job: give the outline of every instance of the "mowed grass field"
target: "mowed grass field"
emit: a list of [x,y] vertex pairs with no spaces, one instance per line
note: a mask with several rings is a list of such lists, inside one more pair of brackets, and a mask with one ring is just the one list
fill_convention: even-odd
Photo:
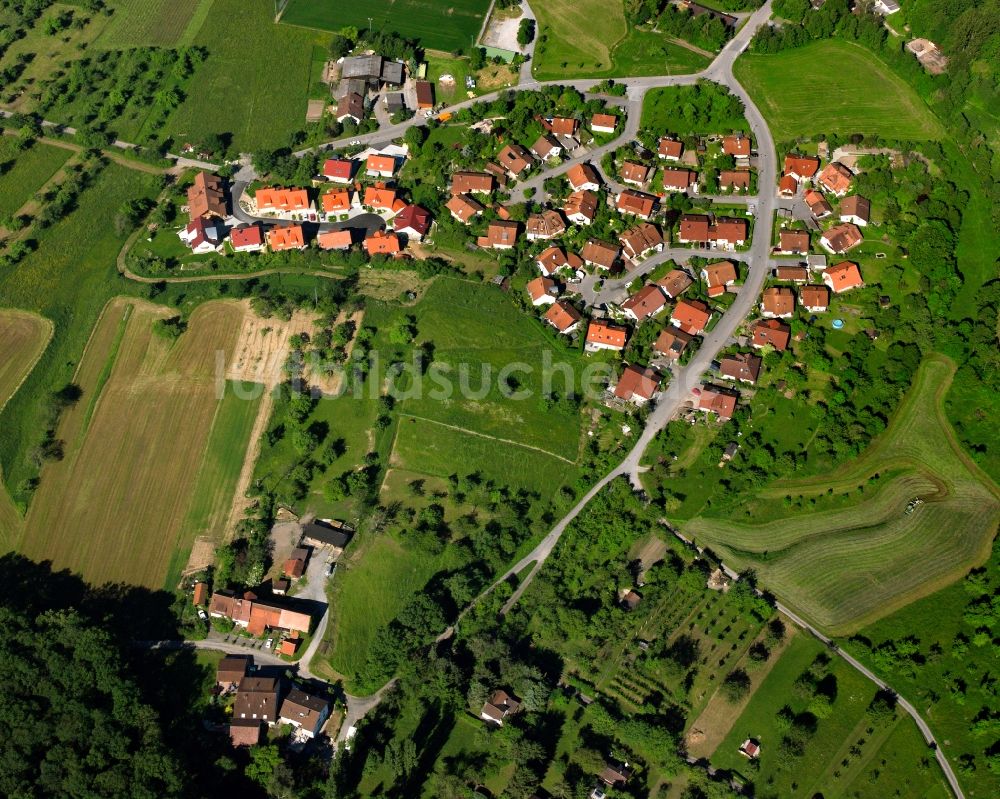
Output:
[[[769,795],[785,797],[910,797],[914,799],[946,799],[950,796],[941,773],[912,720],[901,713],[891,722],[867,732],[872,725],[865,712],[877,687],[839,658],[830,663],[830,672],[837,685],[830,715],[818,721],[816,734],[805,744],[804,755],[783,764],[779,752],[783,733],[776,714],[786,704],[797,714],[807,711],[807,702],[792,689],[796,680],[825,649],[809,635],[796,635],[755,692],[710,760],[715,767],[734,770],[760,785],[767,785]],[[750,771],[738,747],[750,736],[762,743],[759,772]],[[920,762],[927,757],[931,762],[925,767]]]
[[[167,132],[180,141],[197,139],[211,133],[232,133],[234,146],[244,151],[287,145],[290,134],[303,129],[312,73],[313,45],[327,46],[330,34],[273,24],[274,4],[263,0],[247,3],[242,0],[212,0],[204,21],[190,38],[190,44],[206,48],[208,56],[188,86],[188,96],[169,119]],[[203,6],[199,6],[198,13],[204,14]]]
[[3,356],[0,360],[0,409],[2,409],[41,355],[53,335],[53,326],[51,321],[35,314],[11,309],[0,309],[0,341],[3,345]]
[[335,31],[348,26],[367,29],[370,17],[373,30],[395,31],[407,38],[418,39],[423,47],[448,52],[459,50],[467,51],[478,36],[490,4],[489,0],[390,0],[357,0],[347,3],[330,0],[291,0],[280,18],[283,23],[329,31]]
[[[802,480],[779,480],[750,499],[744,507],[751,519],[759,511],[771,520],[755,524],[698,516],[683,528],[700,543],[714,548],[733,568],[754,568],[765,585],[817,626],[837,635],[850,632],[946,585],[987,559],[1000,516],[997,486],[960,450],[941,405],[954,373],[954,364],[942,356],[932,356],[922,363],[910,391],[887,428],[862,455],[824,476]],[[843,498],[830,509],[809,513],[780,508],[787,497]],[[907,515],[907,504],[918,496],[925,502]],[[884,476],[874,488],[868,481],[876,475]]]
[[875,134],[895,139],[910,140],[939,139],[944,129],[914,90],[871,53],[858,45],[838,40],[826,40],[791,50],[769,55],[744,54],[734,64],[735,75],[761,109],[777,142],[829,132]]
[[0,220],[15,214],[66,162],[72,154],[71,150],[37,142],[27,150],[21,151],[16,148],[14,137],[0,136]]
[[[108,305],[89,342],[76,377],[84,398],[63,418],[57,434],[65,441],[65,459],[43,469],[41,485],[30,506],[18,550],[27,556],[80,572],[89,582],[122,581],[158,588],[167,582],[169,568],[210,520],[221,520],[229,508],[258,401],[221,398],[215,371],[217,352],[231,357],[244,311],[235,303],[215,302],[201,305],[191,317],[189,329],[174,343],[153,333],[154,321],[169,314],[167,309],[136,300],[116,299]],[[221,532],[221,523],[209,532]]]
[[623,0],[533,0],[531,7],[538,20],[539,32],[535,52],[534,77],[542,80],[578,77],[628,76],[696,72],[708,65],[708,59],[687,49],[671,43],[663,35],[630,29],[626,20]]
[[95,42],[95,46],[107,49],[124,49],[140,46],[172,47],[189,45],[198,29],[210,10],[215,0],[113,0],[110,4],[114,11],[107,26]]

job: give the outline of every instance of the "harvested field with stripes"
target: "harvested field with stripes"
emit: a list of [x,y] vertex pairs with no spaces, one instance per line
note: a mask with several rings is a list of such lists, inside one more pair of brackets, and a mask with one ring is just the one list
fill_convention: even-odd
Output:
[[[698,516],[685,526],[685,534],[714,549],[735,569],[755,569],[762,583],[814,624],[833,634],[846,634],[952,582],[987,559],[1000,516],[1000,492],[995,484],[962,452],[943,413],[942,401],[954,373],[954,363],[942,356],[932,356],[923,363],[908,394],[886,431],[858,458],[819,478],[777,481],[744,505],[750,517],[767,514],[768,521],[755,524]],[[819,512],[795,511],[789,503],[796,498],[838,500],[833,507]]]

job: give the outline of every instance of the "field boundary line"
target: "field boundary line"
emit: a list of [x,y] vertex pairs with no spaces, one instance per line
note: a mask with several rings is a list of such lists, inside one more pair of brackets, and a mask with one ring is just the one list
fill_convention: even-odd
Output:
[[512,445],[539,452],[571,465],[576,465],[575,461],[573,461],[565,457],[536,446],[487,434],[425,417],[409,413],[401,412],[399,416],[403,416],[437,425],[474,436]]

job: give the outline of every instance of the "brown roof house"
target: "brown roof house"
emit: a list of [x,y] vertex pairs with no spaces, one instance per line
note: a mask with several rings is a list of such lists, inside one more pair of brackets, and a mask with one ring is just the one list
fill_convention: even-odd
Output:
[[563,269],[577,270],[583,267],[583,260],[573,252],[567,252],[558,246],[551,246],[537,256],[536,263],[543,275],[549,276]]
[[284,724],[291,724],[308,737],[314,737],[322,727],[330,713],[330,704],[326,700],[306,693],[294,687],[284,699],[281,705],[279,721]]
[[641,406],[648,402],[655,394],[659,388],[660,376],[655,370],[628,364],[625,368],[614,389],[614,395],[619,399],[630,402]]
[[660,137],[658,144],[658,156],[663,159],[671,161],[678,161],[683,153],[684,146],[682,142],[668,137]]
[[808,190],[804,196],[804,200],[810,209],[811,214],[817,219],[825,218],[833,213],[833,209],[829,202],[824,197],[821,192],[814,190]]
[[820,245],[829,252],[836,254],[847,252],[860,244],[863,240],[863,235],[858,227],[851,223],[843,223],[829,229],[823,233],[820,239]]
[[518,222],[499,220],[489,223],[486,236],[478,238],[477,243],[480,247],[490,249],[511,249],[515,246],[519,230]]
[[725,191],[733,190],[740,191],[749,191],[751,184],[751,172],[747,169],[739,169],[735,170],[721,170],[719,178],[719,184],[720,190]]
[[566,232],[566,224],[560,212],[552,209],[547,209],[539,214],[533,214],[528,217],[525,226],[528,241],[552,239]]
[[493,192],[495,181],[493,176],[485,172],[459,171],[452,175],[450,191],[454,195],[473,193],[482,193],[487,194]]
[[261,722],[251,719],[233,719],[229,725],[230,741],[233,747],[248,746],[255,746],[260,743],[261,731]]
[[692,187],[697,188],[697,176],[695,172],[685,169],[667,168],[663,170],[662,179],[662,186],[665,191],[672,192],[682,192]]
[[695,337],[678,328],[668,327],[662,330],[652,346],[653,353],[675,360],[680,358],[687,346]]
[[532,165],[533,161],[531,153],[521,145],[517,144],[507,144],[499,153],[497,157],[498,162],[503,166],[510,176],[516,179]]
[[687,290],[693,283],[692,278],[684,271],[680,269],[673,269],[657,282],[670,299],[675,299]]
[[781,230],[779,233],[779,244],[776,250],[780,253],[793,254],[805,254],[809,252],[810,239],[809,232],[802,230]]
[[563,211],[568,220],[579,225],[590,225],[596,217],[598,209],[599,197],[593,190],[581,190],[575,192],[568,197],[564,205]]
[[553,136],[548,134],[542,134],[530,148],[530,152],[538,159],[544,161],[550,158],[557,158],[562,154],[563,148]]
[[614,133],[616,128],[618,119],[616,115],[603,113],[597,113],[592,116],[591,123],[592,132],[609,134]]
[[749,138],[742,134],[724,136],[722,143],[722,147],[724,154],[742,158],[751,156],[751,143]]
[[639,259],[652,252],[662,252],[664,242],[662,234],[656,226],[648,222],[644,222],[622,234],[619,239],[625,253],[629,258]]
[[652,169],[646,165],[634,162],[626,161],[622,164],[620,173],[623,181],[628,184],[640,186],[646,183],[649,178]]
[[484,210],[484,206],[469,196],[464,194],[456,194],[449,199],[446,206],[453,219],[463,224],[468,224],[476,216],[480,215]]
[[791,330],[788,325],[776,319],[757,320],[750,328],[751,344],[754,348],[762,348],[769,345],[778,351],[786,351],[791,335]]
[[840,206],[840,221],[852,223],[860,227],[867,226],[870,218],[871,205],[869,200],[859,195],[851,195],[842,200]]
[[520,708],[521,702],[503,690],[499,688],[491,694],[481,709],[480,716],[482,720],[502,726],[506,717],[515,714]]
[[647,220],[654,213],[658,199],[653,195],[630,189],[626,189],[619,194],[616,201],[616,207],[621,213],[634,215]]
[[189,214],[191,221],[203,217],[214,217],[223,218],[227,216],[227,205],[223,182],[219,177],[211,173],[199,172],[195,177],[193,184],[188,188],[187,195]]
[[808,282],[809,276],[809,270],[804,266],[778,266],[773,271],[773,275],[776,280],[798,283],[804,283]]
[[227,655],[220,660],[217,667],[217,685],[226,690],[239,686],[248,673],[252,670],[254,662],[252,655]]
[[335,113],[336,120],[341,123],[348,119],[357,124],[364,118],[365,114],[364,98],[359,94],[351,91],[339,100]]
[[738,277],[736,267],[732,262],[727,260],[705,265],[701,271],[701,276],[706,285],[708,297],[715,297],[724,294],[727,287],[733,285]]
[[589,239],[581,252],[581,256],[585,264],[599,268],[608,269],[612,268],[619,254],[620,248],[616,246],[598,239]]
[[696,389],[697,409],[710,413],[716,414],[720,420],[729,420],[735,411],[739,395],[735,392],[729,389],[703,384],[700,389]]
[[566,177],[574,191],[580,191],[584,190],[597,191],[600,187],[600,178],[595,168],[586,162],[574,165],[567,170]]
[[241,682],[237,692],[233,708],[233,719],[252,720],[272,725],[278,721],[279,683],[277,679],[272,677],[245,677]]
[[830,296],[830,292],[827,286],[812,285],[808,285],[801,288],[799,294],[799,303],[809,312],[825,312],[829,309]]
[[293,550],[283,566],[283,575],[288,578],[297,579],[304,574],[309,555],[309,549],[298,547]]
[[630,778],[632,774],[632,770],[627,763],[608,763],[599,776],[600,780],[609,786],[614,787],[618,785],[626,783]]
[[621,304],[621,308],[625,315],[637,323],[654,316],[665,308],[667,300],[661,289],[655,284],[647,284]]
[[794,315],[795,301],[795,292],[789,287],[771,287],[764,290],[761,303],[762,315],[766,318],[788,318]]
[[724,379],[735,380],[750,384],[755,384],[759,377],[763,359],[757,355],[746,353],[738,353],[724,357],[721,361],[719,373]]

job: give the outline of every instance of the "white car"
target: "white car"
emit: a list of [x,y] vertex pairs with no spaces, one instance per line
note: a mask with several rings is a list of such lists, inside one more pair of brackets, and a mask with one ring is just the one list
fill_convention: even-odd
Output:
[[208,621],[208,615],[204,609],[198,609],[197,613],[199,618],[204,621]]
[[267,639],[264,644],[265,649],[271,649],[273,645],[273,639]]

